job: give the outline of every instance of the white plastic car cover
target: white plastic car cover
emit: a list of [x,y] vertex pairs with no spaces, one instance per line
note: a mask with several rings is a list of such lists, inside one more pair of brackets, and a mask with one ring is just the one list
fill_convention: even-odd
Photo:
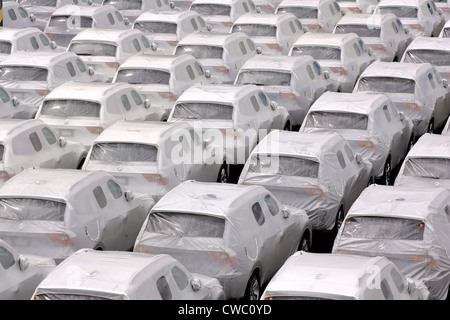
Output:
[[175,53],[177,55],[185,54],[189,54],[193,56],[197,59],[223,59],[223,48],[218,46],[198,45],[181,45],[177,47]]
[[232,120],[233,110],[233,106],[224,104],[214,103],[177,103],[174,107],[172,115],[172,118],[192,119],[196,119],[200,120],[204,119],[227,120]]
[[[345,186],[344,173],[337,160],[336,153],[341,146],[342,137],[337,134],[304,134],[296,132],[275,131],[270,133],[256,146],[244,167],[239,179],[239,184],[250,185],[261,185],[273,193],[283,205],[304,209],[307,213],[312,223],[314,229],[330,229],[334,226],[337,212],[342,201]],[[294,171],[294,167],[300,168]]]
[[292,47],[292,56],[301,55],[309,55],[318,60],[341,60],[341,49],[338,47],[320,45],[308,46],[302,46],[296,45]]
[[131,84],[169,84],[170,78],[170,73],[166,71],[153,69],[133,69],[123,68],[118,70],[115,82],[123,82]]
[[100,118],[100,111],[101,107],[100,103],[96,102],[80,100],[73,100],[70,99],[66,100],[44,100],[40,111],[40,115],[51,116],[62,118],[75,117],[79,117]]
[[395,186],[400,186],[445,187],[450,189],[450,136],[430,134],[427,133],[420,138],[409,152],[402,165],[395,181]]
[[112,43],[104,43],[87,41],[85,42],[72,42],[67,50],[81,56],[104,56],[115,57],[117,50],[117,45]]
[[446,299],[450,281],[450,223],[447,210],[450,199],[450,190],[443,188],[426,188],[371,185],[364,190],[347,214],[346,220],[341,227],[335,240],[332,252],[363,255],[368,256],[384,256],[390,259],[400,270],[405,276],[424,281],[428,288],[433,299]]

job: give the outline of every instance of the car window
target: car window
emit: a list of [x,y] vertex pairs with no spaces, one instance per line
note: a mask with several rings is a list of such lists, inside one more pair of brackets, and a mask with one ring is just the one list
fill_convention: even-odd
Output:
[[149,42],[145,36],[141,36],[141,40],[145,47],[148,48],[150,47],[150,43]]
[[332,5],[333,4],[329,4],[329,9],[331,13],[331,15],[333,15],[334,17],[335,13],[334,9]]
[[71,62],[67,62],[69,63],[66,63],[66,66],[68,70],[70,75],[72,76],[70,77],[74,77],[76,74],[76,72],[72,63]]
[[45,34],[40,34],[39,37],[44,46],[49,46],[50,44],[50,42],[48,38]]
[[345,160],[341,151],[339,149],[336,154],[337,157],[340,165],[343,170],[346,166]]
[[42,149],[42,145],[40,140],[36,132],[34,132],[29,135],[29,138],[32,144],[34,149],[38,152]]
[[391,122],[391,116],[389,112],[388,107],[386,104],[384,107],[383,105],[383,111],[388,122]]
[[34,50],[38,50],[39,49],[39,45],[35,37],[31,37],[30,40],[32,46]]
[[395,33],[398,33],[399,31],[398,27],[395,22],[392,22],[392,28],[394,29]]
[[292,33],[296,33],[297,30],[296,30],[293,22],[291,21],[289,21],[289,26],[292,32]]
[[75,61],[79,70],[81,71],[79,72],[86,72],[86,66],[82,60],[80,59],[76,59]]
[[313,80],[315,77],[312,69],[310,65],[307,65],[306,68],[307,71],[311,80]]
[[268,106],[269,104],[267,96],[262,92],[259,92],[258,95],[260,99],[263,104],[263,105]]
[[276,201],[272,196],[268,195],[267,194],[264,198],[264,200],[272,216],[276,216],[279,212],[280,210],[278,205]]
[[187,276],[179,267],[175,266],[171,269],[171,273],[177,285],[180,290],[184,290],[187,286],[189,282]]
[[9,9],[11,10],[8,10],[9,17],[10,17],[12,21],[17,20],[17,17],[15,11],[13,9]]
[[198,30],[198,26],[194,18],[193,18],[189,21],[191,21],[192,27],[195,29],[193,30]]
[[0,247],[0,263],[5,270],[9,268],[15,264],[15,261],[13,256],[6,248],[2,247]]
[[123,18],[119,11],[114,11],[116,17],[118,21],[122,22],[123,20]]
[[49,128],[45,127],[43,127],[42,130],[42,132],[45,138],[50,145],[54,144],[57,140],[55,135],[54,134]]
[[140,45],[138,40],[136,38],[132,40],[133,44],[134,47],[136,51],[140,52],[142,49]]
[[114,25],[115,23],[115,21],[112,15],[112,13],[108,13],[107,16],[108,19],[111,25]]
[[242,6],[243,6],[245,12],[249,12],[249,8],[246,2],[242,2]]
[[172,298],[172,294],[168,283],[165,277],[166,276],[160,276],[162,277],[158,278],[156,284],[157,284],[157,288],[159,292],[162,299],[165,300],[171,300]]
[[429,2],[427,4],[428,11],[430,12],[431,15],[435,14],[434,13],[434,11]]
[[254,96],[251,96],[250,100],[253,107],[256,112],[260,111],[260,107],[258,102],[256,98],[256,96],[252,95]]
[[28,13],[21,7],[17,7],[17,9],[22,18],[26,18],[28,17]]
[[356,54],[358,57],[361,56],[361,51],[356,42],[353,44],[353,47]]
[[3,103],[8,103],[6,102],[10,101],[10,99],[9,95],[4,89],[0,88],[0,98]]
[[201,65],[197,62],[196,63],[195,61],[194,66],[197,71],[197,72],[200,76],[204,75],[204,71]]
[[100,208],[105,208],[107,204],[107,200],[104,193],[102,188],[100,187],[102,186],[97,186],[97,187],[93,189],[93,193],[96,200]]
[[131,104],[129,100],[127,95],[126,94],[122,94],[124,95],[121,95],[121,98],[122,104],[127,111],[129,111],[131,108]]
[[404,283],[403,278],[399,272],[394,268],[392,268],[390,272],[390,274],[394,283],[397,288],[399,293],[401,293],[403,292],[405,288],[405,284]]
[[386,300],[393,300],[394,298],[391,290],[388,283],[387,284],[387,279],[383,279],[380,284],[382,292]]
[[354,155],[353,151],[350,147],[349,145],[345,144],[344,147],[344,149],[347,155],[348,159],[352,162],[354,159]]
[[252,205],[252,211],[255,219],[259,226],[261,226],[264,224],[265,220],[261,206],[258,201]]
[[428,75],[428,79],[430,84],[433,89],[437,88],[436,87],[433,77],[432,73],[429,73]]
[[244,43],[241,41],[240,40],[239,45],[240,49],[243,55],[246,55],[247,54],[247,50]]
[[188,74],[190,79],[193,80],[195,79],[195,75],[193,69],[191,65],[187,65],[186,68]]
[[136,105],[141,105],[143,102],[141,96],[134,90],[132,90],[131,93],[131,95]]
[[315,60],[313,63],[313,66],[317,74],[320,76],[322,73],[320,65]]
[[121,187],[114,181],[112,180],[108,180],[107,182],[107,186],[114,198],[114,199],[118,199],[119,198],[123,195]]

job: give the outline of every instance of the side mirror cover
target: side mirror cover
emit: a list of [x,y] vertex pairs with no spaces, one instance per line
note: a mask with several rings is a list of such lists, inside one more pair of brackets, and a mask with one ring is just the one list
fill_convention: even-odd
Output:
[[60,147],[64,148],[66,146],[67,142],[67,141],[65,137],[59,137],[58,142],[60,146]]
[[198,291],[202,288],[202,284],[201,280],[197,278],[193,278],[190,282],[191,286],[193,290],[194,291]]
[[33,14],[29,14],[31,15],[29,17],[32,22],[35,22],[36,18],[37,17]]
[[405,118],[405,116],[403,112],[399,112],[398,114],[399,116],[399,118],[402,122]]
[[18,106],[20,104],[20,100],[16,97],[14,97],[16,96],[12,97],[11,101],[12,101],[13,106]]
[[442,84],[444,88],[447,88],[448,87],[448,83],[447,79],[442,79]]
[[28,268],[29,264],[29,262],[28,258],[22,255],[21,254],[18,258],[18,262],[19,268],[22,272],[23,271]]
[[95,74],[95,71],[93,67],[88,67],[88,74],[91,76]]
[[145,99],[144,102],[144,107],[147,109],[151,107],[151,103],[149,99]]
[[124,192],[124,196],[127,202],[129,202],[133,200],[134,198],[134,193],[132,191],[128,190]]
[[363,159],[360,153],[356,153],[355,155],[355,159],[358,164],[361,164],[363,161]]
[[272,101],[271,100],[270,105],[272,109],[272,110],[276,110],[278,107],[278,103],[276,101]]

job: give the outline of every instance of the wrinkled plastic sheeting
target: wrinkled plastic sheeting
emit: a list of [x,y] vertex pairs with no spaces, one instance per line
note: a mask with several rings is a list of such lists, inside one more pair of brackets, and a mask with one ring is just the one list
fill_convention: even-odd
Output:
[[74,53],[78,55],[87,56],[102,56],[115,57],[116,55],[117,46],[114,44],[105,43],[91,42],[74,42],[69,46],[69,51]]
[[119,69],[115,82],[122,82],[132,84],[169,84],[170,78],[170,72],[158,70],[148,69]]
[[226,16],[230,16],[231,12],[231,7],[230,5],[220,4],[213,4],[215,3],[207,4],[202,3],[196,4],[194,3],[190,8],[191,11],[195,11],[201,15],[202,16],[211,16],[215,15]]
[[396,186],[413,186],[434,187],[441,186],[450,189],[450,159],[435,157],[421,157],[423,158],[415,157],[408,157],[401,168],[395,183]]
[[250,84],[266,86],[289,86],[291,83],[291,76],[290,72],[267,71],[265,70],[242,70],[240,73],[236,84],[242,85],[246,84]]
[[174,118],[202,120],[203,119],[231,120],[233,115],[233,106],[229,105],[222,104],[208,103],[179,103],[175,105],[172,117]]
[[[403,62],[408,63],[414,63],[418,64],[423,63],[430,63],[436,66],[450,66],[449,52],[447,51],[432,50],[420,49],[413,49],[411,50],[407,50],[405,57]],[[433,45],[435,44],[430,44]]]
[[371,91],[375,92],[396,93],[401,93],[414,94],[415,88],[415,84],[414,80],[410,79],[406,79],[391,77],[373,77],[375,78],[368,77],[364,77],[359,80],[358,86],[358,91]]
[[100,111],[101,107],[100,103],[96,102],[81,100],[47,100],[43,102],[41,111],[41,115],[55,116],[60,118],[75,117],[79,117],[100,118]]
[[323,46],[294,46],[292,50],[292,56],[307,55],[311,56],[317,60],[339,60],[340,62],[341,56],[341,50],[339,47]]
[[158,149],[156,146],[136,143],[96,143],[93,147],[90,159],[91,161],[120,162],[157,162]]

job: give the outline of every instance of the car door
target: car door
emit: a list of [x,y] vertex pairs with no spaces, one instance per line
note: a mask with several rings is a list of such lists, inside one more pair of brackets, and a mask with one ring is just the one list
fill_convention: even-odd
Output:
[[429,92],[428,96],[425,96],[426,101],[431,101],[434,109],[432,117],[434,118],[434,125],[437,129],[439,121],[443,118],[445,107],[445,97],[446,91],[443,87],[441,83],[440,79],[436,79],[436,76],[431,69],[426,73],[426,82],[428,86]]
[[[36,152],[34,156],[36,162],[35,163],[36,167],[43,168],[57,168],[59,161],[60,153],[58,148],[55,148],[56,142],[56,136],[54,140],[47,134],[48,140],[43,136],[42,128],[37,127],[29,133],[28,137],[31,143],[33,148]],[[51,145],[49,141],[53,143]]]
[[389,105],[385,104],[379,111],[381,114],[378,118],[386,121],[378,127],[384,127],[387,129],[382,131],[385,142],[389,147],[389,151],[391,155],[391,162],[392,166],[396,166],[403,159],[405,151],[405,146],[407,146],[409,139],[407,127],[401,121],[397,112]]

